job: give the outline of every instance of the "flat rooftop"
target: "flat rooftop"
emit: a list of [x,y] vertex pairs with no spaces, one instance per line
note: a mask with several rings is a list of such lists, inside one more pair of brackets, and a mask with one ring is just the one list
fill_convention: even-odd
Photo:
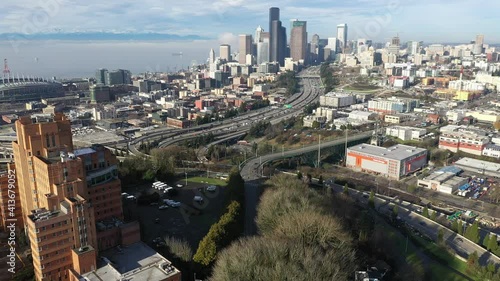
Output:
[[98,262],[98,269],[94,271],[84,274],[83,277],[90,281],[100,281],[104,280],[108,281],[133,280],[149,281],[162,280],[180,273],[169,261],[141,241],[128,246],[119,248],[117,247],[104,251],[100,252],[100,258]]
[[500,164],[492,162],[486,161],[478,160],[471,158],[469,158],[465,157],[455,162],[455,165],[459,165],[465,167],[469,167],[474,168],[479,170],[483,170],[491,172],[497,172],[500,176]]
[[437,172],[433,173],[423,179],[425,181],[436,181],[440,183],[443,183],[456,176],[455,175],[455,174],[451,172],[443,172],[445,173],[440,172]]
[[426,149],[419,148],[411,146],[403,145],[399,144],[388,148],[381,147],[368,144],[361,144],[351,147],[347,149],[351,151],[374,156],[381,157],[394,160],[402,160],[407,158],[427,151]]

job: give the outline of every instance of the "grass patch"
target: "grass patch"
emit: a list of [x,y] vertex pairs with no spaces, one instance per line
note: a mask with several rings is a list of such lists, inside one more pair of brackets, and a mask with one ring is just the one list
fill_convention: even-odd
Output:
[[212,185],[225,186],[227,185],[227,182],[223,180],[219,179],[203,177],[192,177],[187,179],[188,182],[200,183],[204,183]]

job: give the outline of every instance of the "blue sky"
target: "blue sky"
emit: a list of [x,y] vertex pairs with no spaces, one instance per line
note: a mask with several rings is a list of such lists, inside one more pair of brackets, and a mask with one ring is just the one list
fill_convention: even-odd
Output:
[[[103,31],[110,32],[153,32],[183,35],[197,35],[203,37],[213,38],[225,43],[233,43],[236,35],[243,33],[253,34],[258,24],[267,30],[269,1],[259,0],[216,0],[212,1],[200,0],[173,1],[169,0],[126,0],[116,1],[88,0],[84,1],[72,0],[1,0],[0,5],[0,33],[85,32]],[[426,42],[467,42],[474,39],[476,34],[485,34],[485,43],[500,43],[500,34],[497,30],[500,25],[500,1],[486,0],[360,0],[329,0],[307,1],[280,0],[272,2],[274,6],[281,8],[281,18],[288,29],[290,19],[295,18],[308,21],[309,38],[316,32],[321,38],[334,37],[336,25],[340,23],[347,23],[349,27],[349,39],[366,38],[381,42],[387,41],[392,36],[399,34],[402,41],[413,40],[422,40]]]

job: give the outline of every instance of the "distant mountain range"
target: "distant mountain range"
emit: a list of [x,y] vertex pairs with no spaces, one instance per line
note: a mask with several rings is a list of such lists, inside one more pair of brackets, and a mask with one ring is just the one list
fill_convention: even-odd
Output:
[[97,40],[101,41],[108,40],[123,41],[136,40],[140,41],[159,40],[195,40],[210,39],[195,35],[186,35],[184,36],[172,34],[154,33],[123,33],[101,32],[75,32],[71,33],[41,33],[33,34],[11,33],[0,33],[0,41],[5,40],[9,41],[17,39],[32,40],[81,40],[79,41]]

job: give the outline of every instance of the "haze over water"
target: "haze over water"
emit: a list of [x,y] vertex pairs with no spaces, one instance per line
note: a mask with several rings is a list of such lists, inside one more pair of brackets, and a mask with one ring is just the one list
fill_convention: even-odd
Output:
[[[81,77],[94,77],[96,69],[100,68],[115,69],[119,68],[131,70],[135,74],[147,71],[173,71],[188,68],[195,60],[199,65],[207,60],[210,48],[215,48],[217,56],[219,43],[215,40],[211,41],[206,40],[192,41],[153,41],[149,42],[131,41],[42,41],[22,41],[16,49],[10,42],[0,42],[0,59],[7,59],[12,75],[32,75],[46,77],[68,78]],[[171,54],[183,52],[182,58]]]

